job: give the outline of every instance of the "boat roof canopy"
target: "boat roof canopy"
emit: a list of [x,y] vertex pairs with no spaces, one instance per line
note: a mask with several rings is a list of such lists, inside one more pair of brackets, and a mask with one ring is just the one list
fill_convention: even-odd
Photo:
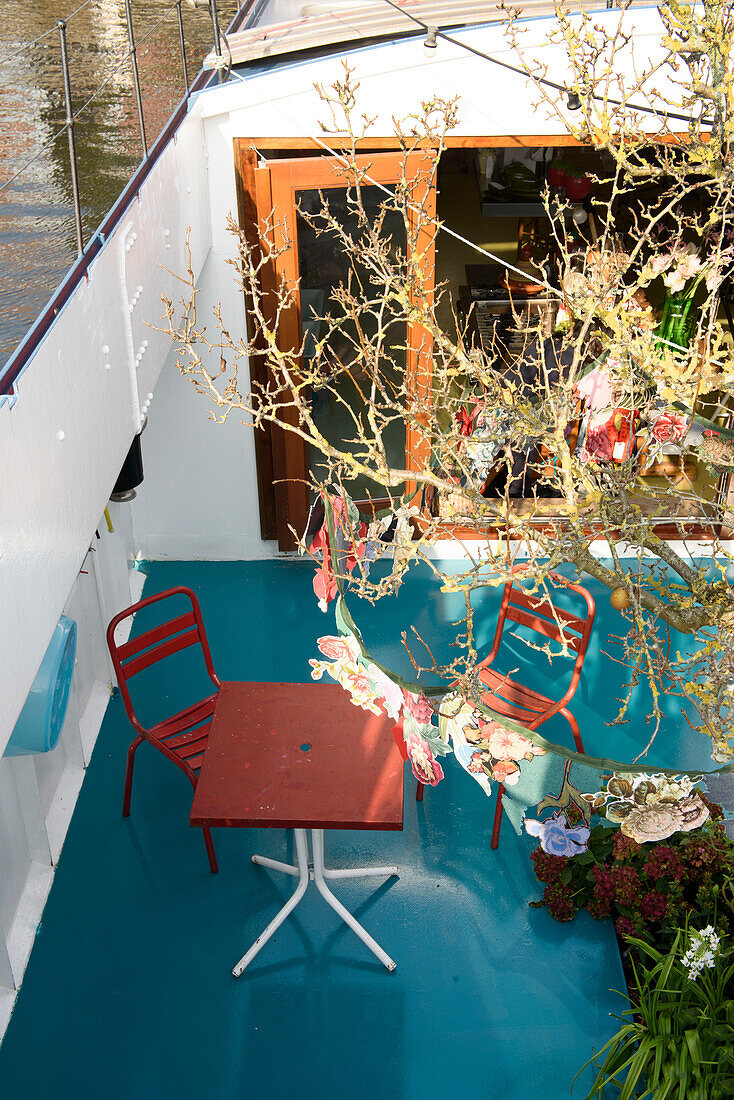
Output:
[[[494,0],[463,0],[458,4],[440,0],[297,0],[262,0],[253,9],[243,30],[227,36],[223,51],[226,63],[236,66],[263,59],[336,45],[424,33],[424,27],[446,29],[506,22],[508,9]],[[526,19],[554,16],[556,8],[552,0],[525,0],[521,8],[521,18]],[[580,6],[587,10],[603,10],[608,5],[602,0],[586,0]],[[221,58],[212,51],[205,60],[204,65],[211,68],[221,67]]]

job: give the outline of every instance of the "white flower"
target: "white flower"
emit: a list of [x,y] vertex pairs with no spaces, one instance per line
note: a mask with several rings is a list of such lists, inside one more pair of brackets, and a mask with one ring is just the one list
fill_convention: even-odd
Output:
[[675,270],[669,273],[664,276],[664,284],[672,292],[677,293],[683,290],[686,280],[678,267]]
[[710,925],[700,931],[693,930],[690,934],[688,950],[682,957],[681,963],[688,971],[689,980],[695,981],[704,968],[714,968],[720,942],[720,938],[716,933],[714,927]]
[[664,275],[664,282],[668,289],[674,292],[678,292],[682,291],[687,281],[695,276],[699,271],[702,265],[697,253],[688,251],[684,253],[673,270]]

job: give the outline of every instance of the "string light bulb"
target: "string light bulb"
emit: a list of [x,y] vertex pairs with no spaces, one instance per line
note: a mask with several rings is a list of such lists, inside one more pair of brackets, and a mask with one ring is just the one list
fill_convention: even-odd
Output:
[[437,46],[437,34],[438,28],[429,25],[426,29],[426,37],[423,44],[423,48],[426,58],[432,58],[436,56]]

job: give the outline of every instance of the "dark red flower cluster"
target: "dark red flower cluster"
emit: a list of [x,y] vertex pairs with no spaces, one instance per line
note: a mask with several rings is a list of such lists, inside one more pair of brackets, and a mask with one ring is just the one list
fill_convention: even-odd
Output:
[[662,878],[669,878],[679,882],[684,874],[684,867],[678,852],[666,845],[660,844],[651,848],[650,853],[643,866],[644,873],[656,882]]
[[615,884],[611,873],[605,866],[597,865],[593,866],[592,873],[595,879],[594,896],[599,900],[605,900],[610,901],[614,898],[615,892]]
[[610,874],[614,885],[615,899],[618,904],[632,906],[638,902],[641,891],[640,877],[634,868],[623,866],[614,866]]
[[587,904],[586,909],[594,919],[601,920],[610,916],[612,909],[612,899],[600,898],[594,896]]
[[644,894],[640,900],[638,906],[640,915],[646,920],[651,921],[658,921],[662,919],[667,910],[667,900],[665,895],[656,890],[652,890]]
[[546,884],[557,883],[564,868],[568,862],[568,858],[564,856],[557,856],[545,853],[540,846],[532,852],[531,857],[533,863],[536,876],[539,881]]
[[621,830],[616,833],[613,845],[613,850],[615,858],[621,861],[632,858],[640,853],[642,849],[642,845],[632,838],[624,835]]
[[640,922],[624,916],[620,916],[615,922],[615,929],[620,936],[639,936],[642,931]]
[[[725,835],[722,842],[717,835],[705,835],[699,834],[690,836],[681,853],[683,859],[688,866],[690,878],[692,870],[695,877],[696,872],[716,873],[721,870],[729,857]],[[713,830],[721,830],[721,826],[714,823]]]
[[734,845],[726,835],[722,821],[709,819],[702,827],[689,833],[678,833],[664,841],[641,844],[603,823],[592,828],[587,852],[575,857],[550,857],[539,848],[531,854],[536,874],[545,885],[543,901],[552,916],[561,921],[571,920],[577,910],[585,908],[596,920],[612,916],[619,934],[641,937],[663,949],[668,948],[677,931],[690,919],[696,928],[715,923],[718,929],[727,920],[721,898],[730,898],[734,893]]
[[544,900],[550,914],[559,922],[570,921],[575,917],[576,909],[569,888],[558,882],[546,885],[544,893]]
[[605,867],[597,864],[592,869],[594,884],[593,896],[587,904],[587,909],[596,920],[602,919],[610,915],[615,892],[614,882],[610,871]]

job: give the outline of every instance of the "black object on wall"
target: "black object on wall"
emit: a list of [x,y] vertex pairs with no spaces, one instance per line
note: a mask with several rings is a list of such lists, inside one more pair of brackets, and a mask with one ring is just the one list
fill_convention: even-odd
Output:
[[141,432],[134,437],[131,445],[109,499],[116,502],[123,502],[132,500],[136,495],[135,489],[142,483],[144,476],[140,436]]

